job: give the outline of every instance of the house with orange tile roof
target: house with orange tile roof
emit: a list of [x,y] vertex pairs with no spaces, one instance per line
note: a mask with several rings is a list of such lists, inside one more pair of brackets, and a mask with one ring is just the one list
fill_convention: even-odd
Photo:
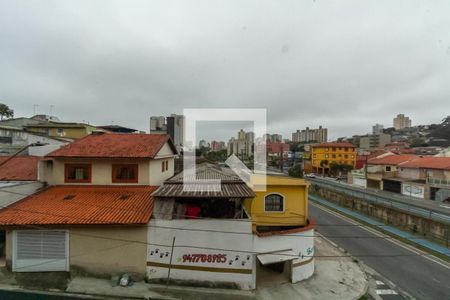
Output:
[[402,183],[402,193],[406,195],[411,194],[424,199],[442,202],[443,201],[450,202],[450,157],[420,156],[412,160],[399,164],[398,178],[410,181]]
[[326,142],[328,143],[323,143],[311,145],[311,158],[310,158],[312,170],[316,173],[330,175],[330,167],[334,164],[352,166],[350,167],[355,168],[356,164],[356,158],[357,154],[356,150],[356,146],[350,143],[346,142]]
[[[0,156],[0,209],[5,207],[37,191],[43,187],[42,183],[38,181],[38,165],[42,157],[36,156]],[[2,242],[2,236],[0,232],[0,245]]]
[[131,273],[135,279],[145,278],[148,237],[148,225],[153,211],[153,199],[151,195],[164,180],[172,176],[176,150],[170,138],[165,135],[137,134],[96,133],[79,139],[52,152],[40,161],[37,173],[38,178],[45,183],[47,187],[12,204],[0,211],[0,229],[6,231],[5,245],[7,266],[14,272],[66,272],[77,271],[98,276],[107,276],[118,273]]

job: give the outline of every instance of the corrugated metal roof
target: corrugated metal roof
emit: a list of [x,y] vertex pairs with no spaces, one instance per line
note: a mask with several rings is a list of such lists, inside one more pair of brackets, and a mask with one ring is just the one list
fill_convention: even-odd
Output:
[[184,171],[170,178],[166,182],[174,183],[179,182],[179,183],[183,182],[192,182],[196,180],[220,180],[223,182],[242,182],[242,180],[230,169],[225,168],[221,168],[220,166],[208,163],[204,163],[196,166],[195,171],[195,175],[188,176],[186,181],[184,181]]
[[62,225],[113,224],[147,224],[152,214],[153,202],[151,194],[158,187],[152,186],[55,186],[25,198],[0,211],[0,225],[6,226],[35,225]]
[[170,198],[253,198],[255,195],[251,188],[250,188],[244,183],[222,183],[219,190],[216,189],[216,185],[212,184],[189,184],[189,187],[187,191],[184,190],[184,185],[181,183],[165,183],[157,189],[152,195],[153,197]]
[[[245,184],[234,172],[229,169],[223,168],[219,166],[207,163],[205,163],[200,165],[196,166],[195,174],[188,177],[186,181],[183,180],[184,175],[183,171],[169,179],[151,195],[155,197],[174,198],[253,198],[255,195],[252,189]],[[218,179],[221,183],[219,188],[215,181],[217,181]],[[204,182],[197,182],[194,180],[203,180]]]

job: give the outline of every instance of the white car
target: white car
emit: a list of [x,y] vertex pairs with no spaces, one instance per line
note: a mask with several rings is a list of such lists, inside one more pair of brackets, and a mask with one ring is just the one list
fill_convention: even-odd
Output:
[[316,175],[313,173],[308,173],[310,174],[306,174],[305,177],[310,178],[316,178]]

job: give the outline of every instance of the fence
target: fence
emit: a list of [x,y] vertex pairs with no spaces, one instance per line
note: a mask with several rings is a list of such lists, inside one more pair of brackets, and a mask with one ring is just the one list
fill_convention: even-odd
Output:
[[[315,179],[311,179],[311,184],[326,188],[335,190],[336,191],[350,196],[362,199],[369,202],[387,207],[395,208],[401,211],[414,215],[427,218],[448,225],[450,224],[450,208],[448,213],[444,212],[445,208],[442,208],[442,210],[426,207],[426,204],[410,203],[400,197],[396,197],[396,195],[384,195],[370,190],[353,187],[340,183],[329,180]],[[413,202],[418,200],[409,200]]]

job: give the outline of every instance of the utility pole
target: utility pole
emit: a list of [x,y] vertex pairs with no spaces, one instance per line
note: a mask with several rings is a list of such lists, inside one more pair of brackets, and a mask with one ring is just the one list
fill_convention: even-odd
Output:
[[166,284],[166,288],[167,290],[169,286],[170,276],[172,264],[173,255],[175,242],[176,237],[174,235],[173,240],[171,250],[169,266],[167,279]]
[[0,167],[4,165],[9,161],[15,157],[19,154],[24,151],[30,147],[35,146],[44,146],[49,144],[47,143],[41,143],[37,142],[39,143],[33,143],[25,146],[20,149],[15,153],[2,162],[0,163]]

